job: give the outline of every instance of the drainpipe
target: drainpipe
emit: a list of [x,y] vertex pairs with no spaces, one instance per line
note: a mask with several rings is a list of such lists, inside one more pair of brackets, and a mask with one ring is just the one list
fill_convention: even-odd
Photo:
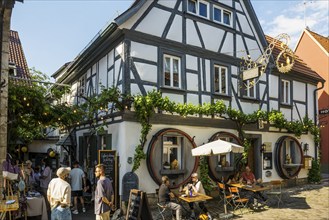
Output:
[[[314,95],[313,93],[314,101],[314,122],[317,126],[318,122],[317,117],[318,114],[317,109],[317,104],[318,102],[316,98],[317,98],[317,91],[318,91],[324,88],[324,83],[325,82],[321,81],[321,86],[318,88],[314,90]],[[315,146],[315,157],[317,161],[318,159],[318,147],[320,146]]]

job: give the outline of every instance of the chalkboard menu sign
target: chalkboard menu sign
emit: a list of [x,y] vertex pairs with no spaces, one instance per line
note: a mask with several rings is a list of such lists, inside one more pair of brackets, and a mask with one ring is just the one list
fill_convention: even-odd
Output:
[[[118,173],[117,168],[117,162],[116,151],[112,150],[98,150],[98,163],[104,165],[105,173],[106,177],[107,177],[111,180],[113,189],[116,190],[118,189],[117,176]],[[119,193],[115,192],[115,204],[117,204],[117,194]]]
[[130,192],[129,202],[128,204],[127,211],[126,220],[137,220],[152,219],[151,213],[149,208],[147,196],[145,192],[139,190],[133,189]]

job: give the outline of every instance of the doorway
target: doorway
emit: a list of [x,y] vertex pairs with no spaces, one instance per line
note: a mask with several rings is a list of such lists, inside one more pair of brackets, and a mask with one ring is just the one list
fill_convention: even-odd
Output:
[[262,141],[261,139],[261,135],[257,134],[248,134],[247,137],[251,142],[251,145],[249,149],[248,150],[248,154],[247,163],[254,174],[256,179],[261,178],[262,178],[262,161],[260,149]]

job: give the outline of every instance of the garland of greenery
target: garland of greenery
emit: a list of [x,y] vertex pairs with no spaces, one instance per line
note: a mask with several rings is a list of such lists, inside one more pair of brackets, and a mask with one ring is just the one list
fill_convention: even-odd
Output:
[[138,95],[134,97],[134,105],[137,118],[142,126],[141,136],[139,145],[136,148],[134,159],[133,171],[137,170],[140,165],[141,160],[147,158],[143,150],[146,140],[146,138],[152,127],[150,123],[150,117],[154,114],[156,109],[160,111],[168,112],[173,114],[176,113],[184,117],[191,115],[202,115],[219,117],[230,120],[236,123],[239,134],[239,138],[242,140],[245,150],[243,156],[246,158],[250,142],[245,136],[243,129],[244,125],[255,123],[259,120],[269,121],[272,126],[280,129],[284,129],[298,137],[299,137],[304,133],[310,132],[314,137],[315,145],[318,145],[320,138],[320,133],[319,129],[310,119],[306,117],[301,121],[288,122],[284,117],[285,116],[281,112],[274,110],[267,112],[260,110],[254,112],[250,114],[245,114],[238,110],[227,107],[225,105],[221,100],[213,104],[207,103],[197,106],[190,104],[177,103],[170,101],[168,97],[162,97],[161,93],[156,91],[150,91],[146,96]]

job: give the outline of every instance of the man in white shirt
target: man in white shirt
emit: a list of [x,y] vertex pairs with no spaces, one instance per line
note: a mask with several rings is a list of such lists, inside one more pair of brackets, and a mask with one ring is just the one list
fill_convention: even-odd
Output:
[[[196,194],[198,193],[205,194],[205,191],[203,187],[202,182],[198,179],[198,175],[197,173],[193,173],[191,176],[192,184],[188,184],[188,188],[192,190],[193,194],[195,193]],[[203,201],[202,201],[198,203],[198,204],[201,210],[203,210],[206,214],[207,212],[208,218],[210,220],[212,220],[212,218],[207,209],[205,206]],[[194,219],[195,217],[194,206],[194,202],[190,203],[189,204],[191,211],[191,218]]]
[[73,168],[70,173],[71,185],[72,191],[72,195],[74,198],[74,207],[72,213],[74,214],[78,214],[78,196],[82,205],[82,211],[85,212],[86,212],[85,205],[84,207],[83,188],[83,182],[81,181],[84,181],[84,186],[86,186],[86,178],[84,173],[82,169],[79,168],[79,162],[77,161],[76,160],[73,164]]
[[51,208],[51,219],[54,220],[70,220],[72,219],[70,210],[71,196],[71,188],[70,184],[66,181],[67,176],[68,177],[70,172],[70,168],[66,168],[62,167],[58,169],[56,173],[58,177],[51,180],[48,186],[47,193],[47,198],[50,204]]

